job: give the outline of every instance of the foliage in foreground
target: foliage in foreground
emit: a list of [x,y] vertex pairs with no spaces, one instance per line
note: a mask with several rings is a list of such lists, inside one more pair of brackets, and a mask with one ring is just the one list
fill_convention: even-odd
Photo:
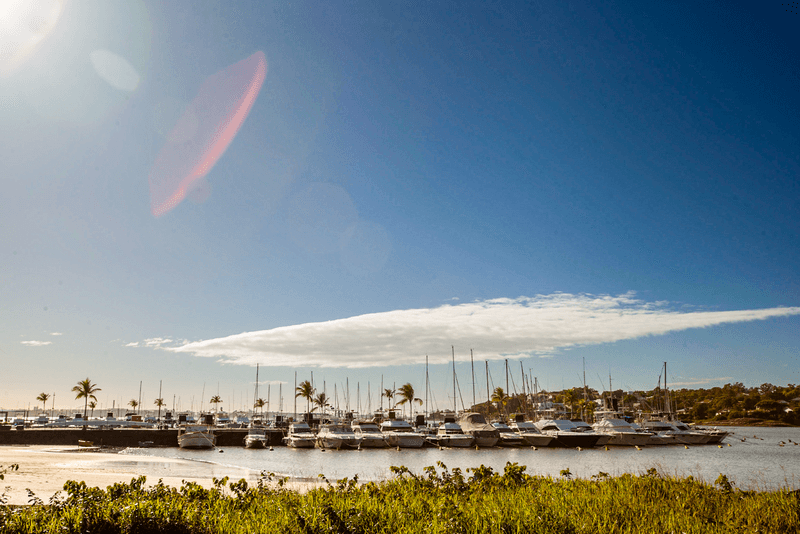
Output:
[[207,490],[192,482],[175,489],[161,484],[146,488],[144,477],[133,479],[130,484],[116,484],[104,490],[71,480],[65,486],[66,495],[57,494],[46,503],[31,495],[31,507],[0,507],[0,533],[62,532],[67,533],[255,533],[260,532],[335,533],[412,532],[445,533],[479,532],[574,533],[765,532],[800,533],[800,494],[790,491],[758,492],[739,491],[721,474],[714,486],[687,478],[680,479],[663,476],[653,469],[640,476],[624,475],[613,478],[602,472],[588,480],[573,480],[567,468],[559,479],[526,475],[524,466],[508,463],[502,475],[485,466],[467,470],[466,474],[457,468],[450,471],[440,462],[437,467],[427,467],[422,474],[414,474],[404,467],[393,467],[394,479],[379,483],[358,484],[357,479],[348,479],[302,494],[285,489],[282,478],[275,485],[268,476],[249,488],[245,480],[228,484],[227,478],[215,481],[215,487]]

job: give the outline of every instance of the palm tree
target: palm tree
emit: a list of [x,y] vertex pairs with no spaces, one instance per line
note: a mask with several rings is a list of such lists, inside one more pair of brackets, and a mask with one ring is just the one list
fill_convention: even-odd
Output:
[[382,397],[386,397],[388,399],[392,402],[392,404],[389,408],[390,410],[394,408],[396,405],[394,402],[394,398],[396,394],[396,390],[395,389],[391,389],[385,388]]
[[85,407],[83,417],[86,418],[86,414],[89,399],[96,400],[94,393],[102,390],[92,383],[88,377],[86,379],[78,382],[77,385],[72,388],[72,391],[76,393],[76,399],[85,398]]
[[43,411],[46,411],[46,404],[47,400],[50,398],[50,395],[46,393],[40,393],[36,398],[37,401],[43,402]]
[[330,407],[329,400],[330,400],[324,392],[320,393],[313,398],[313,402],[315,405],[314,409],[319,408],[322,412],[324,416],[324,407]]
[[496,387],[491,397],[491,401],[497,403],[498,413],[501,409],[500,406],[505,407],[508,402],[509,397],[504,391],[502,387]]
[[128,403],[129,407],[130,405],[133,410],[137,410],[136,409],[139,405],[138,401],[135,399],[131,399]]
[[219,403],[222,403],[222,399],[219,395],[215,395],[210,399],[210,403],[215,404],[215,413],[217,412]]
[[93,400],[94,401],[92,401],[88,403],[88,407],[92,410],[91,411],[90,417],[93,417],[93,411],[96,407],[97,406],[97,402]]
[[165,404],[163,400],[163,398],[159,398],[155,399],[154,404],[158,406],[158,421],[160,421],[160,414],[161,408],[166,405]]
[[574,417],[575,406],[579,400],[579,396],[577,391],[573,388],[563,392],[562,397],[564,403],[570,406],[570,417]]
[[[398,392],[401,398],[397,405],[404,405],[407,403],[411,406],[413,411],[413,403],[416,402],[421,406],[424,402],[420,399],[415,397],[415,392],[413,387],[410,383],[406,383],[400,387]],[[411,415],[413,416],[413,412]]]
[[254,404],[254,408],[256,408],[260,409],[261,415],[262,420],[263,418],[263,408],[266,404],[266,401],[262,398],[258,398],[255,402]]
[[315,391],[310,381],[307,380],[300,383],[300,385],[296,387],[296,393],[295,397],[301,397],[307,399],[307,413],[310,413],[310,402],[312,401]]
[[588,400],[582,400],[583,405],[582,406],[582,410],[585,415],[585,420],[589,422],[594,422],[594,411],[596,405],[594,401]]

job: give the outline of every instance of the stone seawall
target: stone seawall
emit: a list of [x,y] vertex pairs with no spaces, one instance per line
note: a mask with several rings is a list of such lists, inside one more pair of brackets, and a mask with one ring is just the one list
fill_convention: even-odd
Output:
[[[77,446],[79,440],[90,441],[96,446],[137,447],[140,442],[152,441],[155,446],[166,446],[177,447],[178,429],[157,430],[153,429],[121,429],[68,428],[64,429],[32,429],[0,431],[0,445],[70,445]],[[243,446],[248,429],[221,429],[215,431],[218,446]],[[283,434],[280,430],[268,429],[267,434],[269,438],[270,445],[281,445]]]

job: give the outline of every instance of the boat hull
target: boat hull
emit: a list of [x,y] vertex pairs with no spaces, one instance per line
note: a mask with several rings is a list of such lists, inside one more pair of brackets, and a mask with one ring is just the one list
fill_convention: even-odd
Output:
[[565,448],[590,448],[595,447],[600,436],[599,435],[579,432],[555,432],[550,435],[554,438],[550,446]]
[[286,446],[293,448],[311,448],[315,447],[316,443],[316,438],[310,437],[295,437],[291,436],[283,439]]
[[615,433],[610,433],[606,434],[609,438],[607,445],[614,446],[646,446],[651,444],[651,437],[647,434],[632,432],[617,432]]
[[266,438],[245,438],[244,444],[245,448],[254,449],[264,449],[268,446]]
[[178,435],[178,444],[180,448],[191,449],[211,449],[215,447],[215,437],[213,433],[209,432],[189,432]]
[[363,435],[359,438],[361,439],[360,446],[363,448],[384,448],[389,446],[389,444],[385,438],[381,436],[363,436]]
[[496,445],[503,447],[518,447],[526,445],[526,442],[523,437],[512,433],[500,433],[500,438]]
[[388,433],[384,438],[389,446],[393,447],[408,448],[421,448],[425,442],[425,438],[422,434],[400,433]]
[[519,433],[524,440],[526,445],[538,447],[547,447],[551,445],[555,438],[552,436],[542,434],[526,433]]
[[358,449],[360,444],[360,440],[334,437],[319,437],[318,435],[316,444],[318,448],[331,449]]
[[441,447],[450,447],[459,448],[470,447],[474,445],[474,437],[465,434],[460,436],[456,435],[452,436],[438,436],[430,438],[432,442]]

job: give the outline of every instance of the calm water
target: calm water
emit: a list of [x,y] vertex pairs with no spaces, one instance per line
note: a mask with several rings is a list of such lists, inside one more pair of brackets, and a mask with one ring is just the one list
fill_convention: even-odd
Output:
[[[717,445],[648,447],[639,451],[633,448],[620,448],[576,450],[542,448],[506,449],[497,448],[481,449],[372,449],[344,451],[275,447],[273,451],[226,447],[219,451],[195,451],[176,448],[126,449],[122,454],[191,459],[191,464],[173,468],[165,464],[165,469],[181,469],[180,473],[164,472],[165,476],[204,477],[228,475],[239,478],[250,469],[249,478],[255,478],[261,470],[304,480],[316,480],[321,473],[331,480],[357,475],[361,481],[385,479],[391,476],[390,466],[406,466],[415,473],[422,473],[423,468],[441,461],[449,468],[458,467],[463,469],[485,465],[501,472],[507,461],[527,466],[527,473],[558,477],[561,470],[568,468],[574,476],[588,478],[602,471],[614,475],[625,473],[642,473],[653,466],[665,474],[686,476],[691,475],[711,483],[722,473],[742,489],[800,488],[800,446],[788,442],[800,442],[800,428],[734,428],[729,429],[735,433],[726,438],[721,449]],[[778,443],[782,441],[787,443],[782,448]]]

